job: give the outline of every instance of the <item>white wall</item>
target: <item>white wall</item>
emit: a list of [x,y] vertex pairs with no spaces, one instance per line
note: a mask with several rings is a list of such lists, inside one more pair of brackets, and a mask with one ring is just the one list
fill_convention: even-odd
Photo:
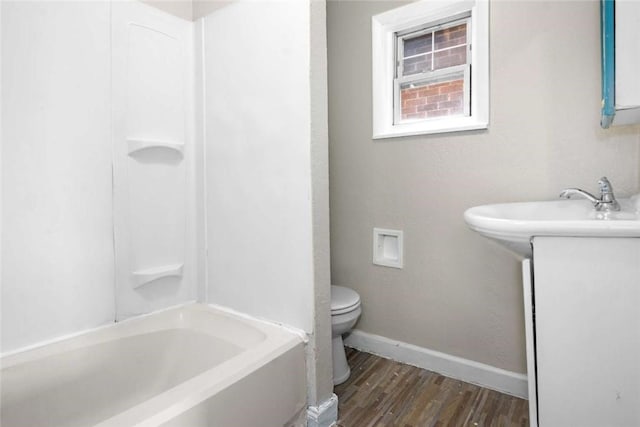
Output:
[[206,158],[205,174],[208,301],[305,330],[309,335],[307,354],[308,404],[314,407],[328,400],[332,393],[329,248],[327,100],[325,1],[239,1],[222,5],[201,21],[204,49],[202,73],[204,77],[203,124]]
[[8,2],[2,1],[2,192],[3,200],[2,223],[2,352],[61,335],[104,324],[114,320],[114,263],[112,227],[109,58],[109,4],[97,2]]
[[309,3],[305,1],[255,2],[235,2],[204,18],[205,115],[208,301],[230,307],[250,314],[284,323],[313,332],[313,264],[312,241],[310,129],[309,52]]
[[[192,23],[137,2],[2,2],[2,87],[3,201],[2,352],[118,320],[197,298],[196,245],[192,82]],[[182,277],[164,278],[133,290],[131,273],[175,262],[184,263]],[[127,155],[129,137],[184,143],[184,154],[172,157],[162,150],[146,150],[143,154]],[[129,48],[135,43],[146,55]],[[171,40],[165,46],[157,37]]]
[[[600,129],[599,3],[594,1],[551,2],[493,1],[490,6],[491,116],[489,130],[373,141],[371,137],[371,16],[401,5],[397,2],[369,1],[328,1],[329,92],[332,283],[354,287],[362,296],[363,312],[357,329],[519,373],[526,370],[520,265],[516,259],[500,247],[467,229],[462,218],[465,208],[486,203],[555,199],[562,188],[576,186],[596,191],[599,176],[608,175],[620,196],[638,193],[640,162],[640,127]],[[372,265],[372,227],[380,227],[405,230],[405,267],[401,270]]]

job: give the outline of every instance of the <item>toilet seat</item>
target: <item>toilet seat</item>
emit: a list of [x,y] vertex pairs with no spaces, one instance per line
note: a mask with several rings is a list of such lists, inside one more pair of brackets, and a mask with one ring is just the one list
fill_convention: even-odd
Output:
[[360,296],[354,291],[352,289],[340,286],[331,286],[331,315],[338,315],[351,312],[357,309],[360,305]]

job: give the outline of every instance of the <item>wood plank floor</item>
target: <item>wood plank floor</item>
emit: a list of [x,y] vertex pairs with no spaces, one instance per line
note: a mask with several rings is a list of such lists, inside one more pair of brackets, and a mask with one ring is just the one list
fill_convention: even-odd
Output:
[[347,356],[351,371],[351,376],[348,381],[336,387],[335,391],[339,398],[339,427],[379,427],[396,426],[400,427],[455,426],[528,426],[528,401],[446,377],[426,370],[396,362],[363,352],[347,348]]

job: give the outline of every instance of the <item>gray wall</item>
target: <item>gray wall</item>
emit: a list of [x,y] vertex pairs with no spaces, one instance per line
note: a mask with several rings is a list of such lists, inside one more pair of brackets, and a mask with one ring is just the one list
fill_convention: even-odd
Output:
[[[640,126],[603,130],[599,128],[600,81],[599,48],[599,2],[542,2],[500,1],[491,3],[490,54],[491,111],[490,130],[372,141],[371,136],[371,16],[402,4],[397,2],[365,1],[328,1],[330,175],[332,282],[354,288],[362,297],[363,313],[357,329],[513,371],[525,372],[524,330],[519,260],[501,248],[467,229],[462,218],[464,210],[478,204],[553,199],[566,186],[581,186],[594,191],[598,177],[608,175],[621,197],[639,192]],[[405,266],[403,270],[372,266],[372,227],[403,229],[405,234]]]

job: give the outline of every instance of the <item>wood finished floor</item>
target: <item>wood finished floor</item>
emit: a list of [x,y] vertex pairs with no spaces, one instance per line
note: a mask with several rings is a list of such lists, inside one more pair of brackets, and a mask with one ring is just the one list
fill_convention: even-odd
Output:
[[379,427],[396,426],[400,427],[455,426],[528,426],[528,401],[453,379],[422,369],[386,359],[370,354],[347,348],[347,356],[351,371],[351,376],[348,381],[336,387],[335,392],[339,398],[339,427]]

